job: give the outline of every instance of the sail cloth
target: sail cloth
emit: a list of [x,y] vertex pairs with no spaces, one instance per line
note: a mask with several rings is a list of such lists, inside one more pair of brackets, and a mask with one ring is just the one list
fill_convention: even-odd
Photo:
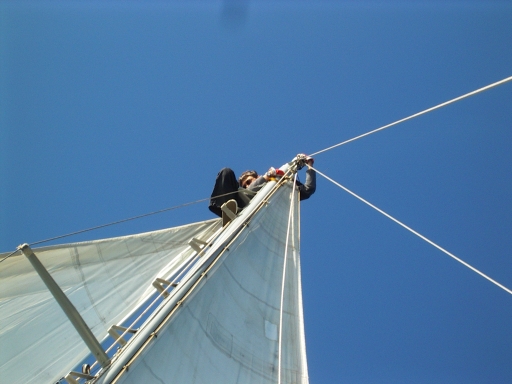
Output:
[[[279,189],[271,198],[269,204],[262,207],[208,272],[207,278],[202,280],[149,345],[140,354],[116,382],[125,384],[154,383],[262,383],[279,383],[277,372],[281,371],[281,383],[308,383],[308,378],[302,308],[299,245],[299,220],[298,201],[294,202],[290,237],[286,243],[291,195],[297,200],[297,193],[293,194],[290,182]],[[284,279],[284,291],[281,352],[279,346],[281,297],[285,251],[287,247],[286,273]],[[111,377],[97,381],[101,383],[110,381]]]
[[[117,323],[136,308],[140,299],[155,278],[171,274],[193,252],[188,243],[193,237],[204,240],[211,236],[219,225],[220,220],[216,219],[168,229],[129,236],[34,249],[37,256],[80,313],[98,340],[105,338],[110,325]],[[17,254],[0,263],[0,379],[4,383],[55,383],[90,353],[86,346],[25,256]]]

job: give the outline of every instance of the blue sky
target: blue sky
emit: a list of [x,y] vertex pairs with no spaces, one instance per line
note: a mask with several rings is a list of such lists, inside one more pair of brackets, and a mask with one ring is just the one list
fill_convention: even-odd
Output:
[[[238,173],[250,168],[265,171],[270,166],[280,166],[300,152],[312,153],[512,75],[512,2],[290,2],[285,1],[165,2],[20,2],[0,1],[0,251],[8,252],[24,241],[28,243],[209,197],[217,170],[228,165]],[[512,381],[512,297],[325,180],[319,177],[317,193],[301,205],[301,247],[307,351],[311,383],[508,383]],[[512,288],[511,110],[512,82],[463,101],[317,156],[315,167],[506,286]],[[205,202],[193,206],[65,239],[75,241],[147,231],[212,218]]]

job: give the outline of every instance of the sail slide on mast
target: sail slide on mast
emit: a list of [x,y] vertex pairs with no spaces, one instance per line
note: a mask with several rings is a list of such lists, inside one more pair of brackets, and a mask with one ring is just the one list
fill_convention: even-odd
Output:
[[[70,382],[119,383],[164,382],[211,383],[308,383],[302,303],[299,243],[299,211],[298,196],[289,179],[283,178],[280,182],[270,181],[243,211],[223,229],[218,219],[133,236],[33,249],[45,266],[76,307],[98,340],[126,333],[128,337],[118,341],[118,352],[108,351],[113,364],[90,375],[70,374],[65,378]],[[1,349],[0,376],[12,383],[57,382],[89,354],[86,347],[24,257],[12,256],[0,267],[0,344],[13,346],[12,350]],[[123,322],[136,312],[149,295],[160,295],[158,306],[136,331]],[[180,274],[178,283],[168,277]]]

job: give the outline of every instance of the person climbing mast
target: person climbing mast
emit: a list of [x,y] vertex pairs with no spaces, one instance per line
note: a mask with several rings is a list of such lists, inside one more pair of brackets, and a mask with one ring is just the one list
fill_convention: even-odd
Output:
[[[260,176],[256,171],[252,170],[243,172],[237,181],[237,179],[233,170],[229,168],[223,168],[217,175],[214,187],[211,195],[209,209],[215,214],[222,218],[222,206],[230,201],[235,211],[243,209],[260,189],[270,180],[276,176],[280,171],[270,168],[265,174]],[[305,165],[309,166],[306,172],[306,180],[304,184],[297,180],[296,183],[299,193],[300,200],[306,200],[316,191],[316,172],[310,168],[314,162],[313,158],[303,154],[298,154],[295,159],[298,165],[297,169],[301,169]],[[234,193],[241,190],[244,194]]]

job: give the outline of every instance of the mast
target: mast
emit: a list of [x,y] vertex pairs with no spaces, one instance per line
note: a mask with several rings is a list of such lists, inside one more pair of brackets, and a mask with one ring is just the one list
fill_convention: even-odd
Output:
[[[295,163],[282,165],[281,169],[285,175],[282,179],[269,181],[256,195],[248,206],[225,228],[202,258],[201,264],[194,268],[185,279],[181,281],[155,315],[140,330],[137,335],[133,337],[120,355],[104,373],[102,371],[97,383],[113,383],[122,382],[133,370],[132,366],[137,364],[139,359],[151,349],[152,345],[157,342],[160,334],[165,331],[169,324],[180,311],[206,283],[209,277],[230,254],[240,235],[247,227],[252,226],[251,219],[263,208],[272,203],[271,198],[280,188],[286,185],[290,188],[289,178],[296,170]],[[276,331],[273,324],[265,323],[267,335],[272,338]],[[214,319],[209,322],[206,327],[216,327]],[[171,350],[177,346],[169,346]]]

